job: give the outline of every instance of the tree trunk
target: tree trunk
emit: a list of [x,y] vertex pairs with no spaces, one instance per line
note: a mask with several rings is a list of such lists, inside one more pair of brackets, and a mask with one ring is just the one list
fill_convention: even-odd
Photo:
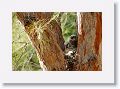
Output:
[[45,12],[32,12],[34,13],[30,12],[29,13],[23,12],[18,12],[16,13],[18,18],[23,25],[24,25],[25,29],[24,29],[28,36],[28,37],[30,40],[32,44],[35,49],[40,61],[40,66],[41,66],[43,70],[55,71],[55,70],[59,71],[66,70],[66,62],[64,58],[64,54],[63,51],[65,47],[64,46],[64,40],[62,36],[62,32],[60,27],[55,20],[51,20],[53,13],[47,12],[43,13]]
[[78,30],[78,43],[77,47],[76,62],[75,66],[74,66],[76,70],[85,71],[98,71],[102,70],[102,60],[101,62],[102,56],[102,13],[96,12],[82,12],[84,13],[80,13],[80,25],[79,23],[80,28]]

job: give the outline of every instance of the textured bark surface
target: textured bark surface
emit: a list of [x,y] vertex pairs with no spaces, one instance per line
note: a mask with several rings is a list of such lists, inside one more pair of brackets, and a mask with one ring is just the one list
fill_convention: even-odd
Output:
[[[50,71],[58,70],[56,71],[65,70],[66,68],[66,62],[65,62],[63,50],[64,50],[64,40],[62,36],[62,32],[60,27],[55,20],[52,20],[50,21],[51,18],[53,13],[48,13],[50,12],[46,13],[42,12],[38,13],[29,13],[29,17],[28,14],[28,13],[19,12],[18,11],[17,16],[20,21],[24,26],[25,28],[25,32],[27,33],[28,37],[30,40],[34,48],[35,48],[39,58],[41,67],[44,69],[42,70],[52,70]],[[38,25],[42,24],[42,27],[41,27]]]
[[102,60],[101,62],[102,58],[102,13],[96,12],[83,12],[85,13],[80,13],[80,21],[81,19],[79,26],[80,24],[80,29],[78,29],[78,43],[77,48],[76,61],[77,61],[75,65],[75,69],[77,70],[86,71],[97,71],[102,70]]

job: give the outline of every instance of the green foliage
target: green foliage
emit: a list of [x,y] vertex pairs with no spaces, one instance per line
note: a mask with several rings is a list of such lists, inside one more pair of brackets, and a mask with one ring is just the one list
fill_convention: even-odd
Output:
[[70,36],[74,34],[75,36],[77,33],[77,23],[76,25],[77,21],[76,23],[77,17],[77,13],[73,12],[66,12],[68,13],[63,13],[62,17],[61,18],[61,23],[62,33],[66,43],[69,41]]
[[25,71],[31,71],[40,70],[40,66],[38,60],[35,50],[32,46],[28,38],[26,33],[24,32],[24,28],[23,26],[18,20],[15,14],[16,13],[13,13],[12,20],[13,24],[12,22],[12,69],[15,71],[22,71],[20,70]]
[[[27,35],[24,31],[24,27],[17,18],[15,13],[13,13],[12,16],[12,67],[13,71],[36,71],[41,70],[40,66],[35,50],[32,46],[30,41],[27,36]],[[56,21],[60,21],[61,26],[62,30],[62,34],[64,38],[66,43],[68,42],[70,37],[72,34],[76,34],[77,31],[76,28],[77,27],[76,22],[77,17],[75,12],[69,12],[65,13],[55,12],[52,19],[51,20],[55,19]]]

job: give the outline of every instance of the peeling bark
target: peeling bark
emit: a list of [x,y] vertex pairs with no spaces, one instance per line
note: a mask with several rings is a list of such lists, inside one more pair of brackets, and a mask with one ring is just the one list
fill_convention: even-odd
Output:
[[82,33],[78,32],[78,43],[77,48],[76,61],[75,68],[73,69],[84,71],[97,71],[102,70],[102,66],[101,68],[102,63],[101,59],[102,53],[102,46],[101,48],[102,42],[102,13],[98,12],[84,12],[79,14],[81,15],[80,18],[81,16],[80,20],[81,19],[79,26],[80,24],[80,29],[77,29],[81,31],[81,32]]
[[[62,50],[64,50],[64,40],[62,36],[61,28],[60,27],[55,20],[50,21],[51,18],[53,13],[47,12],[49,13],[44,12],[46,13],[42,12],[38,13],[39,12],[34,13],[30,12],[29,15],[29,17],[27,17],[28,16],[28,13],[22,12],[17,12],[17,16],[21,23],[24,25],[25,29],[24,29],[28,36],[28,37],[30,40],[33,46],[36,50],[36,52],[38,56],[40,61],[40,65],[43,69],[44,70],[54,71],[56,70],[58,71],[67,69],[66,68],[66,63],[64,58],[64,54]],[[39,28],[40,23],[41,24],[44,26],[41,28]],[[27,18],[26,20],[26,16]],[[48,22],[50,23],[47,23]]]

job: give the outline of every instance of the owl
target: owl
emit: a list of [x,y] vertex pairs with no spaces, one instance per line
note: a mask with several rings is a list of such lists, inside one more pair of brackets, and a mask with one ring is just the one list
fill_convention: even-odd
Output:
[[71,35],[69,41],[65,46],[67,48],[77,48],[77,36],[75,35]]

